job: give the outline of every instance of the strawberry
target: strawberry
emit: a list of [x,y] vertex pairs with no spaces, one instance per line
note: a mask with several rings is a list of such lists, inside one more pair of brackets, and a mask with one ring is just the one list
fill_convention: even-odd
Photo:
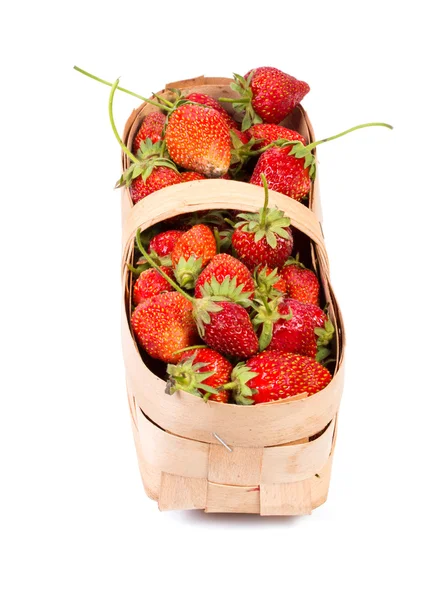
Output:
[[319,303],[319,293],[320,287],[318,279],[315,273],[311,270],[306,268],[299,260],[299,254],[294,258],[290,258],[281,271],[281,276],[287,287],[289,296],[301,302],[318,305]]
[[288,398],[305,392],[309,396],[318,392],[328,385],[332,378],[330,372],[323,366],[310,357],[302,356],[287,352],[266,350],[249,359],[244,363],[239,363],[233,370],[231,376],[232,382],[222,387],[226,389],[232,389],[235,402],[243,405],[263,403]]
[[242,213],[237,216],[243,220],[237,224],[232,237],[232,245],[239,259],[251,270],[260,265],[266,265],[273,269],[282,267],[290,255],[293,247],[293,238],[290,226],[290,219],[286,217],[281,210],[268,208],[268,188],[266,180],[263,176],[263,183],[265,190],[265,199],[263,208],[257,213]]
[[216,240],[210,228],[202,223],[194,226],[183,234],[176,243],[171,254],[171,259],[176,279],[180,286],[189,289],[194,287],[197,278],[203,267],[205,267],[216,254]]
[[245,133],[249,134],[250,137],[256,140],[261,140],[254,145],[254,149],[260,149],[278,140],[284,139],[287,140],[299,141],[304,145],[306,145],[306,141],[304,137],[296,131],[279,125],[263,123],[265,124],[256,124],[249,128]]
[[188,171],[181,173],[182,182],[194,181],[199,180],[203,180],[207,179],[205,176],[199,173],[192,171]]
[[334,329],[326,314],[317,306],[309,304],[304,304],[292,298],[278,298],[270,302],[257,302],[256,307],[257,314],[252,321],[256,327],[263,327],[259,339],[260,349],[279,350],[308,356],[315,358],[320,347],[326,347],[334,335]]
[[311,182],[315,177],[316,160],[312,151],[319,145],[347,134],[357,129],[375,126],[381,126],[393,129],[390,125],[383,123],[369,123],[356,126],[339,134],[305,145],[301,140],[275,140],[276,147],[269,148],[263,152],[258,161],[249,182],[261,186],[262,173],[266,177],[270,188],[286,195],[296,200],[300,200],[310,192]]
[[279,274],[277,269],[272,269],[266,266],[264,267],[258,267],[254,270],[255,290],[255,294],[259,299],[264,298],[267,300],[287,294],[287,286],[286,282],[280,274]]
[[250,128],[252,124],[263,123],[279,123],[288,115],[310,90],[308,84],[293,77],[273,67],[261,67],[249,71],[244,77],[234,74],[234,81],[231,85],[232,89],[240,94],[239,99],[219,98],[219,100],[233,103],[235,110],[245,112],[242,124],[242,131]]
[[[224,296],[229,298],[234,301],[239,301],[239,294],[242,294],[242,298],[248,300],[253,298],[255,288],[254,281],[250,272],[245,265],[235,258],[225,253],[216,254],[196,280],[195,293],[195,297],[200,298],[207,296]],[[234,282],[232,291],[229,285],[229,282]],[[223,283],[225,287],[221,287]]]
[[209,348],[201,348],[194,350],[189,350],[182,353],[180,362],[176,365],[169,364],[166,371],[170,375],[166,390],[168,394],[172,394],[179,389],[204,398],[205,401],[210,400],[224,403],[228,402],[229,392],[224,390],[217,391],[219,387],[229,382],[231,373],[233,368],[230,362],[219,353]]
[[197,300],[194,313],[200,336],[212,348],[225,355],[243,358],[251,356],[257,352],[259,348],[258,340],[246,309],[238,304],[228,301],[218,301],[218,296],[210,300]]
[[183,235],[184,231],[174,230],[168,230],[155,235],[152,239],[149,245],[149,252],[154,252],[160,257],[164,257],[170,255],[175,245],[179,238]]
[[161,112],[156,111],[149,114],[145,117],[133,141],[132,152],[135,154],[140,149],[141,143],[149,139],[154,143],[163,140],[163,131],[166,121],[166,116]]
[[230,139],[229,128],[221,114],[214,109],[203,106],[190,104],[182,104],[171,113],[166,129],[165,138],[168,151],[172,160],[178,165],[186,169],[192,170],[211,178],[219,177],[227,173],[230,163]]
[[[177,285],[174,281],[161,271],[154,261],[145,251],[140,241],[140,229],[136,234],[136,243],[139,250],[148,263],[165,277],[176,291],[182,295],[192,306],[192,313],[200,336],[210,347],[219,352],[243,358],[250,356],[256,353],[258,349],[258,340],[246,309],[238,304],[228,301],[224,296],[215,296],[196,299],[192,297]],[[144,306],[149,303],[150,299],[140,306]],[[199,225],[195,227],[206,227]],[[181,348],[186,347],[185,343]],[[182,242],[182,237],[178,243]],[[173,253],[177,247],[177,243]]]
[[290,155],[290,147],[273,147],[265,151],[260,157],[250,179],[250,183],[261,186],[262,182],[261,174],[264,174],[270,189],[284,194],[296,200],[300,200],[310,191],[311,183],[309,169],[304,167],[304,159]]
[[163,166],[159,166],[154,168],[147,176],[145,180],[142,175],[141,175],[133,180],[130,185],[130,192],[133,203],[135,204],[150,194],[163,188],[172,185],[177,184],[182,182],[180,175],[170,167]]
[[212,97],[206,94],[200,93],[192,93],[186,96],[186,100],[198,103],[215,110],[221,115],[230,129],[239,129],[239,125],[218,101]]
[[[132,300],[134,305],[137,305],[143,302],[149,298],[160,294],[161,292],[172,291],[171,285],[159,274],[157,270],[153,268],[149,268],[141,273],[134,284]],[[173,268],[161,266],[161,270],[171,277],[173,276]]]
[[151,357],[170,363],[178,363],[182,356],[177,351],[197,343],[199,339],[195,322],[193,318],[193,304],[179,293],[175,291],[160,294],[150,298],[135,308],[131,318],[131,323],[136,339]]

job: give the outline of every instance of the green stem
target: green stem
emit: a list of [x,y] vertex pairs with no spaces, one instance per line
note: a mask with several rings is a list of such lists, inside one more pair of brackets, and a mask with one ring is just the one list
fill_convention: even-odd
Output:
[[305,149],[309,151],[321,144],[338,138],[356,130],[368,127],[379,126],[383,126],[393,130],[393,126],[385,123],[377,122],[373,122],[359,125],[349,129],[331,137],[327,138],[317,141],[305,146]]
[[122,149],[132,162],[136,163],[140,163],[139,159],[135,157],[125,145],[121,139],[118,133],[115,123],[113,115],[113,100],[116,89],[118,85],[119,79],[117,79],[112,86],[109,98],[108,108],[109,116],[112,128],[115,136],[118,142]]
[[172,353],[173,355],[185,352],[186,351],[197,349],[204,349],[208,348],[208,346],[203,344],[198,344],[200,345],[195,345],[183,348]]
[[236,389],[238,386],[238,382],[234,381],[233,382],[227,383],[222,385],[217,388],[219,390],[225,390]]
[[[117,86],[116,90],[117,89],[126,93],[142,100],[157,107],[168,111],[168,105],[172,103],[163,99],[161,100],[167,104],[164,105],[159,103],[142,96],[131,91],[123,87]],[[102,79],[74,65],[75,70],[101,83],[112,87],[112,83]]]
[[261,217],[260,226],[263,229],[265,229],[267,210],[269,197],[268,188],[268,183],[264,173],[260,174],[263,185],[265,192],[265,198],[264,205],[262,209],[262,213]]
[[[79,72],[99,82],[109,86],[112,87],[113,84],[98,77],[74,65],[74,69]],[[124,88],[118,86],[117,89],[135,97],[136,97],[146,102],[150,100],[146,98],[131,91]]]
[[156,269],[159,274],[177,291],[190,301],[194,303],[194,298],[188,294],[177,285],[177,283],[161,270],[159,266],[155,263],[145,250],[142,245],[140,235],[141,231],[139,227],[136,233],[136,243],[139,250],[143,256],[151,266]]

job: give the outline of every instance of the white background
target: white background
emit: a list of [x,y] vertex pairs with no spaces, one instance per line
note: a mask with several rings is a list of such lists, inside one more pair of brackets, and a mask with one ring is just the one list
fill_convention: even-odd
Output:
[[[1,297],[1,498],[2,597],[8,600],[35,598],[64,599],[217,598],[442,598],[442,546],[443,370],[442,303],[443,223],[442,162],[443,158],[442,35],[437,2],[296,2],[264,4],[249,2],[116,3],[79,0],[75,3],[25,2],[3,10],[1,44],[2,69],[1,122],[2,181],[0,254],[3,286]],[[329,501],[307,518],[268,518],[158,512],[156,504],[145,497],[137,468],[126,401],[120,342],[120,195],[112,187],[119,174],[119,153],[106,116],[109,89],[74,72],[74,64],[146,95],[170,81],[200,75],[225,76],[270,64],[309,82],[311,91],[304,102],[319,139],[365,121],[385,120],[396,128],[359,131],[319,149],[324,226],[334,286],[343,311],[348,339],[346,381]],[[116,93],[115,114],[120,130],[137,100]]]

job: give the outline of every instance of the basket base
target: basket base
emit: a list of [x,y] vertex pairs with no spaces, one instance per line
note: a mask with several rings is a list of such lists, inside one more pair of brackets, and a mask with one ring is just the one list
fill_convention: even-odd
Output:
[[201,509],[209,513],[236,513],[270,515],[305,515],[321,505],[327,500],[333,457],[333,450],[326,464],[315,476],[298,482],[255,486],[224,485],[198,478],[184,477],[166,473],[148,463],[144,457],[134,417],[134,408],[130,404],[132,419],[132,427],[139,467],[144,488],[148,497],[158,502],[159,510],[180,510]]

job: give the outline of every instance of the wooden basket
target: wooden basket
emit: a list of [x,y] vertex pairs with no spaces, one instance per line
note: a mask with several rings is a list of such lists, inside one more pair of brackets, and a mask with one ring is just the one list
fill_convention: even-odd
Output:
[[[329,281],[329,266],[320,223],[320,208],[317,186],[313,186],[308,207],[276,192],[270,191],[270,205],[276,205],[290,217],[292,225],[309,238],[313,265],[319,277],[336,332],[333,347],[336,362],[333,380],[322,391],[309,397],[299,397],[273,403],[245,406],[207,402],[186,392],[177,392],[172,396],[165,394],[165,382],[147,367],[140,354],[129,326],[131,275],[125,265],[132,260],[136,231],[177,215],[200,210],[219,208],[254,211],[263,205],[263,188],[249,184],[221,179],[189,182],[168,187],[152,194],[133,206],[128,191],[122,192],[123,236],[123,297],[122,332],[128,394],[134,436],[142,479],[147,495],[157,501],[160,509],[203,509],[207,512],[234,512],[267,515],[300,515],[309,513],[327,499],[337,424],[337,415],[343,387],[344,334],[341,315]],[[216,98],[232,94],[228,80],[199,78],[185,82],[175,82],[171,87],[204,92]],[[285,123],[294,127],[309,139],[314,139],[311,127],[303,109],[298,107]],[[129,146],[142,118],[153,108],[145,104],[132,114],[126,125],[124,139]]]

